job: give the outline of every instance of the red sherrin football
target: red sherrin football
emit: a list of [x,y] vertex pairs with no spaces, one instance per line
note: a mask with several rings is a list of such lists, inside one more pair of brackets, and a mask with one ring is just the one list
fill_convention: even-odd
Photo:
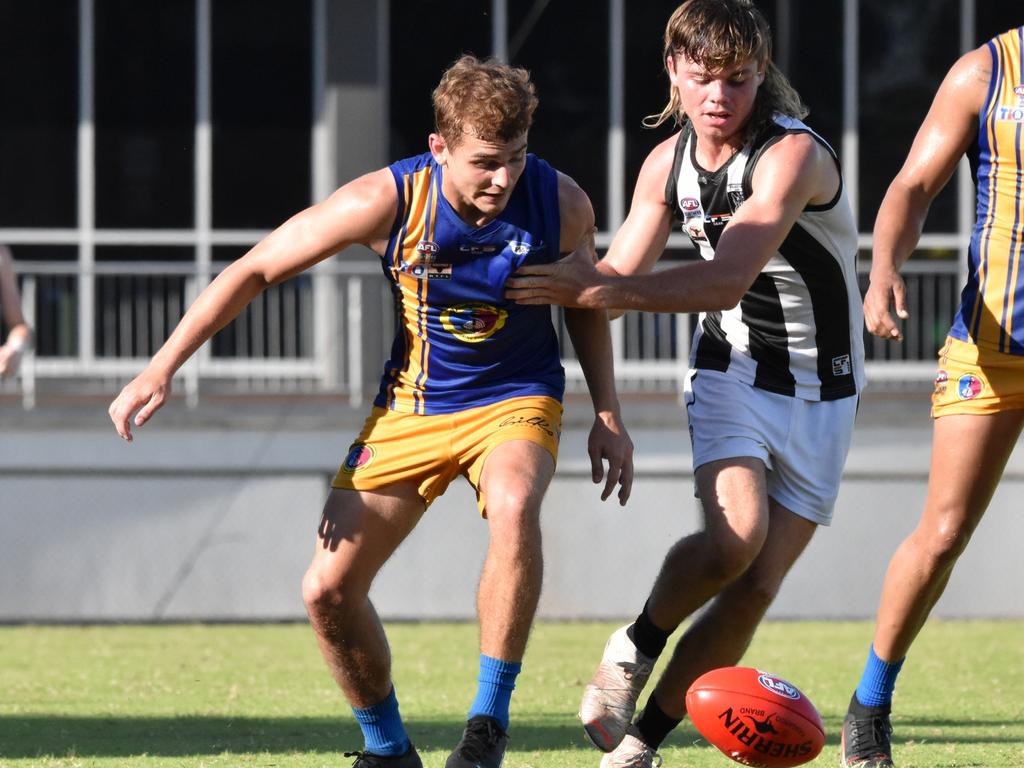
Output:
[[745,765],[766,768],[786,768],[803,764],[815,758],[825,744],[825,733],[819,713],[809,699],[797,688],[783,679],[757,669],[745,667],[723,667],[706,673],[693,682],[686,695],[687,714],[704,738],[733,760]]

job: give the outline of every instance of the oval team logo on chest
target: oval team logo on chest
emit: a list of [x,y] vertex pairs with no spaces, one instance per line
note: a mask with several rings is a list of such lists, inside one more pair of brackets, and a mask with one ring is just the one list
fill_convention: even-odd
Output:
[[478,343],[492,336],[505,325],[508,315],[506,311],[487,304],[476,302],[469,302],[452,306],[444,310],[440,315],[440,322],[445,329],[461,341],[472,343]]

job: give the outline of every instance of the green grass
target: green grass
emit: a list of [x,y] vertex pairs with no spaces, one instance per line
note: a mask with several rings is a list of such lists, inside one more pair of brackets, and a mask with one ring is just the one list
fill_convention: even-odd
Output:
[[[339,753],[362,746],[357,726],[322,663],[306,625],[174,625],[170,626],[0,627],[0,767],[5,768],[272,766],[306,768],[350,765]],[[901,677],[894,718],[898,768],[945,768],[972,766],[1024,766],[1024,622],[931,622],[922,634]],[[600,754],[586,744],[574,712],[612,623],[541,623],[535,630],[514,699],[508,768],[597,767]],[[459,735],[474,690],[477,652],[474,624],[429,624],[389,625],[396,682],[404,716],[428,768],[439,768]],[[800,623],[766,623],[743,662],[788,678],[812,698],[825,720],[829,742],[811,766],[835,766],[840,719],[860,672],[872,628],[866,623]],[[687,722],[662,747],[666,768],[726,768],[733,764],[704,742]]]

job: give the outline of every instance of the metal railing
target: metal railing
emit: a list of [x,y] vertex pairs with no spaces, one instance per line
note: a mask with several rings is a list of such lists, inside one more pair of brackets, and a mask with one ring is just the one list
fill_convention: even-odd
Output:
[[[346,395],[355,406],[375,389],[375,381],[395,328],[390,290],[374,262],[337,259],[266,291],[187,362],[178,375],[188,404],[196,405],[203,385],[219,381],[239,393],[296,392],[332,392]],[[16,265],[21,277],[23,310],[37,337],[36,349],[26,355],[16,380],[25,409],[35,406],[40,380],[100,381],[109,392],[142,370],[197,295],[201,281],[194,262],[96,262],[84,270],[77,262],[20,262]],[[910,261],[904,269],[911,312],[902,345],[865,335],[869,377],[872,381],[911,384],[928,382],[933,374],[936,351],[941,345],[957,303],[959,267],[955,261]],[[680,392],[687,365],[691,331],[695,316],[652,313],[631,313],[612,323],[616,378],[623,393]],[[570,390],[585,390],[584,378],[567,335],[560,309],[555,314]],[[78,322],[81,285],[92,286],[94,313],[90,349],[83,348]],[[327,296],[334,306],[329,329],[314,328],[323,319],[313,311],[317,296]],[[317,355],[314,340],[320,334],[335,341],[331,355]],[[381,352],[366,348],[366,338],[381,340]],[[214,263],[210,273],[215,274],[226,265]]]

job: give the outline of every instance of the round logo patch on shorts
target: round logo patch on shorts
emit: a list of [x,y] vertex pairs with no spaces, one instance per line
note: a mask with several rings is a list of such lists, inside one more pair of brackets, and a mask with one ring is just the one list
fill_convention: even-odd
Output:
[[957,390],[958,396],[961,400],[970,400],[975,398],[982,392],[983,386],[982,380],[975,374],[968,373],[961,376],[958,380]]
[[375,450],[371,445],[362,443],[356,443],[351,448],[342,465],[342,470],[348,473],[353,473],[370,465],[375,455]]

